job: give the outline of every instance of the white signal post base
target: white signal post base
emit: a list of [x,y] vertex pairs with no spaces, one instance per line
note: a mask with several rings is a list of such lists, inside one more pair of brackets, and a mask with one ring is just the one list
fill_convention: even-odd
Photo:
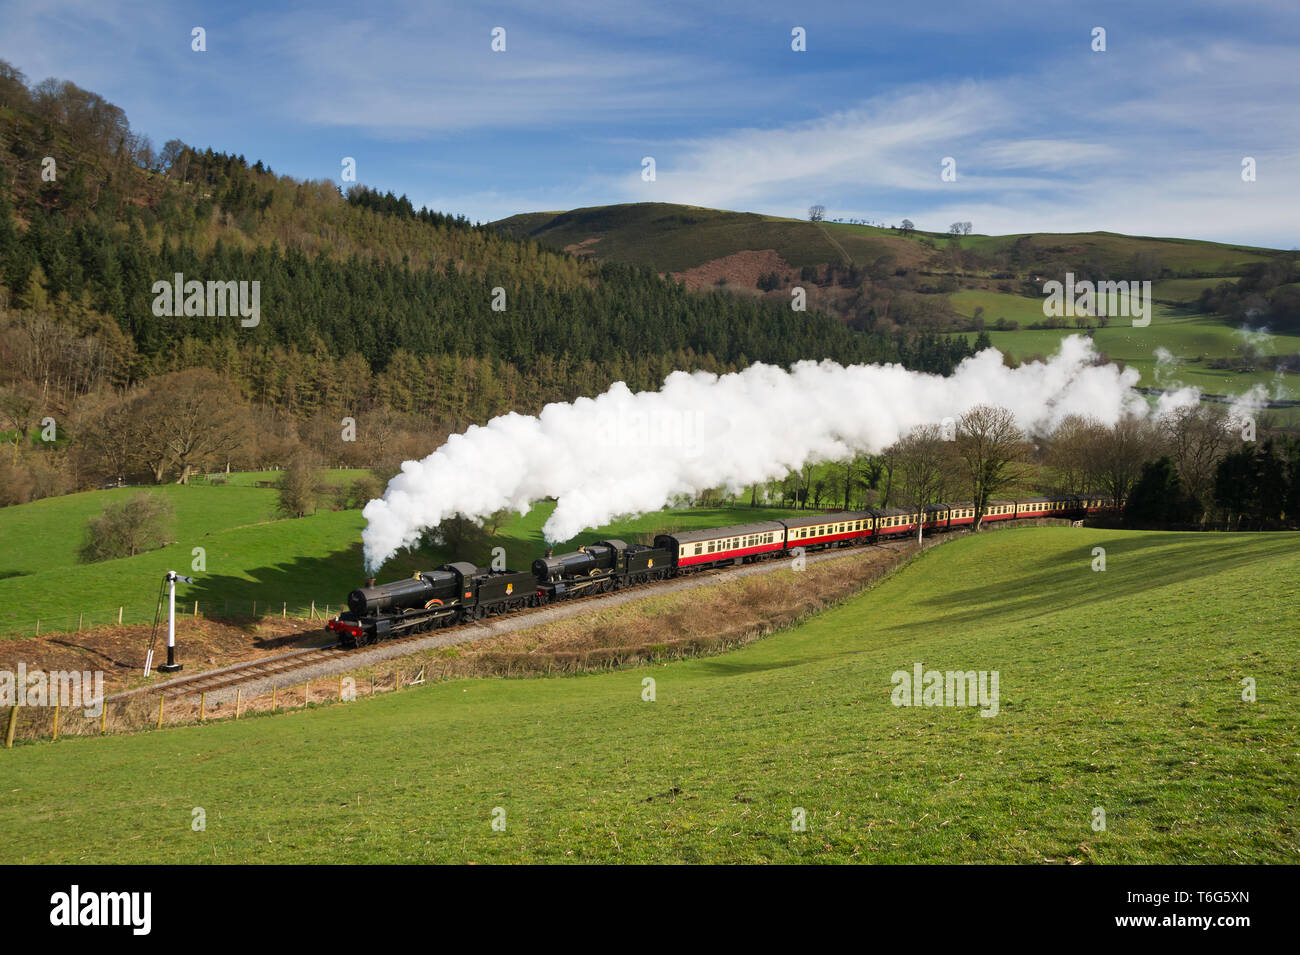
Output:
[[183,665],[175,661],[175,586],[177,580],[189,583],[194,582],[192,578],[182,576],[168,570],[167,577],[169,592],[167,658],[167,662],[158,666],[158,672],[170,673],[182,670]]

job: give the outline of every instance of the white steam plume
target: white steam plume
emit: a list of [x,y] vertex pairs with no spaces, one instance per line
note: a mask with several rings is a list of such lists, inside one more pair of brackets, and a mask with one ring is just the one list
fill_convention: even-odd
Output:
[[[543,529],[548,541],[562,541],[620,516],[656,510],[676,497],[719,486],[735,490],[780,477],[805,463],[844,459],[856,452],[878,452],[918,425],[954,418],[981,402],[1011,410],[1021,427],[1034,434],[1048,434],[1069,414],[1085,414],[1111,424],[1126,413],[1147,414],[1146,401],[1132,389],[1139,377],[1137,370],[1098,364],[1089,340],[1071,335],[1049,361],[1008,369],[993,348],[965,360],[949,378],[911,371],[896,365],[842,366],[829,361],[797,363],[790,371],[761,364],[727,375],[673,372],[659,391],[634,394],[620,382],[598,397],[547,405],[537,417],[510,413],[456,435],[422,461],[406,461],[381,498],[367,503],[363,538],[366,567],[373,572],[400,548],[416,543],[422,531],[456,514],[477,520],[503,508],[525,513],[534,501],[554,496],[558,504]],[[1162,409],[1195,400],[1195,390],[1162,398]]]

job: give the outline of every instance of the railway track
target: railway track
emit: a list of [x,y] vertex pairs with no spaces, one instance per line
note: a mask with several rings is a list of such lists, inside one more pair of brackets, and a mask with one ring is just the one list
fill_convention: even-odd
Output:
[[187,695],[227,689],[252,681],[272,678],[329,660],[349,652],[338,643],[327,647],[307,648],[259,660],[250,661],[171,680],[155,685],[135,689],[104,697],[106,703],[154,693]]

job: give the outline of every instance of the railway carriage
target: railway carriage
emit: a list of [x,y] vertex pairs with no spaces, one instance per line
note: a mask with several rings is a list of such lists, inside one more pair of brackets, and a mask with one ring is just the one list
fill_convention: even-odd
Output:
[[819,550],[833,546],[846,546],[862,543],[874,536],[875,511],[846,511],[812,515],[779,521],[787,528],[786,542],[788,548],[802,547],[808,550]]
[[973,502],[947,502],[928,506],[925,530],[934,530],[947,531],[954,528],[967,527],[971,526],[974,521],[975,507]]
[[1048,497],[1035,497],[1016,502],[1015,515],[1017,519],[1031,519],[1055,516],[1056,508],[1056,499]]
[[1017,502],[1011,500],[995,499],[988,502],[981,522],[995,522],[1015,519]]
[[875,534],[876,538],[885,538],[903,536],[910,534],[915,535],[918,515],[915,511],[909,508],[902,508],[897,507],[876,510],[877,516]]
[[777,556],[786,550],[786,525],[777,520],[725,527],[657,535],[655,539],[655,547],[664,549],[672,555],[677,573],[691,573],[718,565],[747,563]]

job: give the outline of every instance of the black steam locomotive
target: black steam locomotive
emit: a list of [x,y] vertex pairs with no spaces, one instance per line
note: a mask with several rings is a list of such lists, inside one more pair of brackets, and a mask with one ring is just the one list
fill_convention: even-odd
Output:
[[344,646],[353,647],[408,635],[566,599],[600,593],[668,577],[673,570],[670,551],[615,539],[596,542],[571,553],[538,558],[529,572],[487,569],[465,562],[450,563],[433,571],[419,572],[409,579],[360,588],[347,595],[348,610],[327,625],[338,633]]
[[[918,524],[925,533],[943,532],[974,524],[975,506],[969,502],[933,504],[922,512],[901,508],[807,514],[789,519],[657,535],[653,546],[628,544],[618,539],[597,541],[571,553],[545,556],[534,561],[529,572],[483,568],[467,562],[456,562],[391,583],[354,590],[348,596],[348,611],[328,623],[346,647],[355,647],[523,609],[721,567],[790,556],[798,552],[857,545],[917,534]],[[986,523],[1039,518],[1078,519],[1115,508],[1114,502],[1100,497],[1062,496],[988,502],[981,519]]]

